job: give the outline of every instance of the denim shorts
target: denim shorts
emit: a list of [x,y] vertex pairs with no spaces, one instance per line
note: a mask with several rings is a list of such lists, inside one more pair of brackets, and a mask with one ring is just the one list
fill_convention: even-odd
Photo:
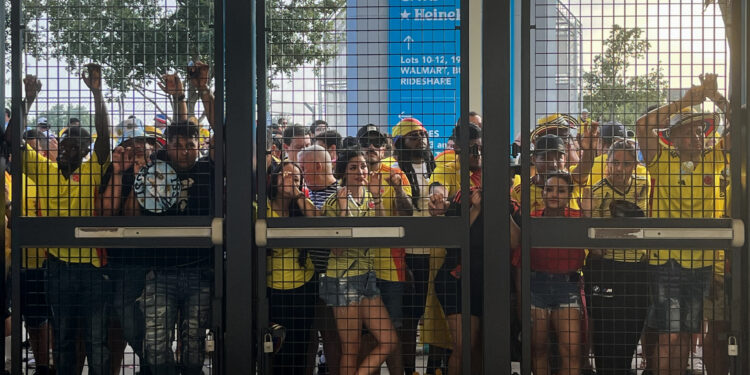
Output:
[[344,307],[352,304],[361,302],[364,298],[373,298],[381,294],[376,284],[376,276],[374,270],[370,272],[360,275],[349,277],[338,278],[321,275],[320,280],[320,297],[328,306],[335,307]]
[[652,304],[649,309],[646,325],[659,332],[668,333],[697,333],[701,331],[703,316],[703,298],[708,297],[709,287],[712,280],[713,271],[712,267],[693,269],[684,268],[676,261],[671,259],[666,263],[655,267],[651,275],[651,294]]
[[532,271],[530,276],[531,300],[531,304],[533,308],[544,309],[581,308],[581,291],[579,285],[580,276],[575,273],[569,273],[559,274],[535,271]]
[[394,328],[400,328],[403,326],[404,308],[403,303],[405,282],[400,282],[388,281],[380,279],[377,279],[377,288],[380,290],[381,298],[392,321]]

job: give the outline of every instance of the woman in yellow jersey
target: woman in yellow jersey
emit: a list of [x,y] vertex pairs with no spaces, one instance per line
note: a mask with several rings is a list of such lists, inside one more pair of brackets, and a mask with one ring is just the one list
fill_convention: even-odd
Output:
[[[372,256],[367,249],[340,249],[332,249],[329,259],[326,274],[321,276],[320,297],[329,306],[333,307],[337,328],[342,344],[342,349],[340,366],[342,375],[359,374],[368,374],[380,368],[388,356],[396,347],[398,341],[395,330],[381,299],[377,288]],[[357,148],[345,150],[337,156],[335,174],[341,181],[341,187],[337,193],[331,195],[324,204],[323,212],[326,216],[349,217],[358,217],[382,215],[383,207],[380,195],[379,175],[370,173],[365,153]],[[357,359],[360,347],[361,331],[363,323],[378,341],[377,347],[370,352],[358,366]]]
[[[309,335],[311,331],[317,294],[316,285],[313,281],[314,267],[306,251],[292,248],[277,248],[268,250],[267,261],[267,279],[270,321],[286,328],[285,340],[279,351],[274,355],[272,366],[274,374],[305,374],[308,354],[307,347],[310,341]],[[298,165],[289,161],[285,161],[272,167],[269,174],[269,184],[267,214],[269,218],[280,217],[317,216],[318,210],[302,191],[303,183],[301,171]]]
[[[644,250],[600,250],[596,249],[589,252],[585,269],[587,299],[593,321],[592,334],[597,373],[604,375],[626,374],[630,371],[632,358],[642,331],[648,308],[648,278]],[[584,190],[584,196],[581,203],[584,215],[597,218],[608,217],[644,217],[647,210],[650,190],[648,176],[634,174],[638,163],[638,150],[633,140],[620,140],[613,143],[607,154],[604,178],[598,182],[590,190]]]

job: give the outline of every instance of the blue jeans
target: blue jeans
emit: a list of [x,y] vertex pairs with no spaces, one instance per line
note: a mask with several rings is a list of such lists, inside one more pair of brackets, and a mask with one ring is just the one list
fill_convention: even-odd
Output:
[[[142,302],[145,324],[144,357],[153,374],[173,375],[179,372],[186,375],[201,374],[204,361],[206,331],[209,327],[211,302],[211,271],[199,268],[171,268],[151,270],[146,276]],[[181,341],[180,372],[176,365],[172,348],[172,333],[176,323],[178,335]],[[180,322],[176,321],[179,312]]]
[[145,366],[143,354],[143,345],[145,334],[145,321],[142,309],[138,300],[142,296],[145,284],[145,280],[148,267],[137,265],[123,265],[114,265],[106,271],[113,284],[113,296],[112,307],[114,314],[117,318],[123,331],[123,336],[138,357],[142,367]]
[[108,284],[101,269],[95,267],[88,263],[68,263],[51,256],[47,260],[47,279],[48,301],[52,309],[54,322],[55,348],[53,356],[58,375],[77,375],[76,345],[79,331],[83,332],[88,362],[88,373],[105,375],[110,373],[110,354],[107,342],[106,308],[105,301]]

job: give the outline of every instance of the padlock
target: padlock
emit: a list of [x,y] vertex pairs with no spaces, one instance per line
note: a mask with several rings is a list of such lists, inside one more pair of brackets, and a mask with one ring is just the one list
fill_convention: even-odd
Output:
[[737,340],[735,336],[732,336],[728,337],[728,355],[734,357],[738,356],[739,352],[739,348],[737,344]]
[[264,336],[264,340],[263,345],[264,353],[273,353],[274,349],[272,337],[270,333],[266,333]]
[[213,333],[209,331],[206,338],[205,343],[205,352],[208,353],[212,353],[215,349],[215,343],[213,335]]

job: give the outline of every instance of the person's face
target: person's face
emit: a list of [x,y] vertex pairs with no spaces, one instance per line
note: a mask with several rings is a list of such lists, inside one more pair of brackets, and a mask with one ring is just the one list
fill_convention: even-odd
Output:
[[37,126],[37,130],[44,132],[46,132],[50,129],[50,125],[48,124],[38,124]]
[[545,208],[552,209],[563,209],[568,206],[571,194],[568,183],[563,178],[557,177],[552,177],[546,180],[542,195],[542,197],[545,204]]
[[311,142],[309,135],[302,137],[296,137],[292,138],[291,142],[287,147],[287,155],[290,160],[296,162],[297,160],[297,155],[300,151],[306,147],[310,146]]
[[566,158],[564,154],[558,151],[548,151],[543,153],[538,153],[534,155],[534,165],[537,173],[542,175],[560,171],[564,168]]
[[80,127],[80,122],[76,121],[70,123],[70,127]]
[[63,168],[76,166],[76,165],[80,164],[84,156],[88,154],[89,150],[88,147],[84,148],[84,142],[77,138],[65,137],[59,142],[58,149],[58,154],[56,158],[58,165]]
[[704,137],[705,139],[703,123],[704,122],[698,121],[690,124],[683,125],[670,130],[670,139],[676,147],[678,151],[685,152],[702,151],[704,148]]
[[629,180],[637,165],[637,161],[634,154],[632,152],[625,150],[615,150],[607,162],[607,177],[612,180],[612,182],[618,185],[622,185]]
[[314,136],[318,136],[328,130],[328,128],[326,124],[320,124],[316,126],[314,132]]
[[9,117],[6,111],[5,116],[5,123],[8,123],[10,120],[10,115]]
[[367,158],[369,163],[377,163],[384,158],[385,152],[386,141],[383,137],[375,133],[371,133],[364,136],[359,139],[360,144],[367,152]]
[[581,114],[581,118],[582,120],[586,120],[588,117],[588,112],[582,112]]
[[455,149],[455,141],[453,139],[449,139],[446,144],[446,149]]
[[476,171],[481,169],[482,165],[482,139],[469,140],[469,169],[472,171]]
[[349,160],[347,164],[345,177],[346,181],[345,186],[365,186],[368,182],[369,175],[368,162],[362,156],[357,156]]
[[151,155],[154,151],[154,145],[151,143],[143,139],[138,139],[133,142],[132,146],[134,155],[135,165],[136,163],[135,169],[136,173],[142,167],[148,164]]
[[429,146],[428,140],[426,132],[420,130],[416,130],[409,133],[404,136],[404,145],[407,149],[414,150],[427,150]]
[[475,124],[481,128],[482,128],[483,124],[482,121],[482,117],[478,115],[474,115],[469,117],[469,122]]
[[299,169],[292,164],[286,164],[283,168],[282,173],[278,176],[278,180],[277,182],[280,189],[280,192],[283,197],[290,198],[294,197],[296,189],[300,187],[302,179],[302,175]]
[[167,148],[167,152],[172,166],[179,171],[186,171],[192,168],[195,164],[199,156],[199,139],[196,137],[188,137],[177,135],[168,139]]

